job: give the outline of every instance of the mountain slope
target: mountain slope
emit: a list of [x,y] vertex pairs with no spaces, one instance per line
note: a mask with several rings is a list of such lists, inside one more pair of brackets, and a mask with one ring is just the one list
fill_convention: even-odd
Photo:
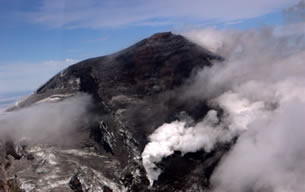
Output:
[[9,159],[8,155],[14,157],[11,164],[6,168],[8,177],[16,175],[10,182],[26,191],[149,191],[204,191],[209,185],[209,177],[218,162],[229,146],[225,145],[218,146],[215,150],[209,153],[202,151],[194,153],[189,153],[183,156],[178,152],[162,161],[159,165],[163,172],[151,188],[141,161],[141,154],[148,141],[148,136],[157,128],[164,123],[190,116],[194,121],[198,121],[206,114],[210,107],[203,101],[186,100],[178,96],[183,92],[183,87],[197,70],[212,65],[213,59],[221,62],[222,58],[210,52],[187,40],[182,36],[168,33],[159,33],[141,41],[130,47],[114,54],[90,59],[74,64],[53,77],[33,94],[18,103],[7,111],[15,111],[45,102],[57,102],[81,93],[90,94],[94,103],[90,108],[88,115],[90,123],[77,131],[85,137],[81,145],[73,146],[47,145],[24,145],[21,150],[16,150],[20,144],[16,140],[13,149],[7,150],[9,144],[3,144],[3,159]]

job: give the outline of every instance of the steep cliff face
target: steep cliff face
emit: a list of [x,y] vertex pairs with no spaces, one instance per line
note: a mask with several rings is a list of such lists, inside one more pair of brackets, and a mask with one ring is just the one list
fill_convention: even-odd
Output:
[[164,123],[181,118],[181,114],[186,114],[196,121],[200,120],[209,111],[209,106],[203,101],[187,101],[178,96],[183,92],[183,87],[197,70],[212,65],[212,60],[222,60],[222,58],[188,41],[182,36],[169,33],[159,33],[137,43],[130,47],[114,54],[86,60],[73,65],[56,75],[34,93],[8,110],[9,112],[44,102],[57,102],[78,94],[82,92],[92,96],[94,104],[90,109],[88,116],[90,123],[77,131],[84,136],[80,145],[72,146],[48,145],[44,144],[27,145],[14,141],[14,149],[8,150],[8,145],[3,144],[3,155],[2,162],[10,162],[0,172],[4,174],[3,185],[7,188],[9,181],[15,183],[16,190],[33,191],[72,191],[76,192],[93,191],[203,191],[209,187],[209,178],[214,168],[229,146],[223,145],[216,147],[210,154],[203,151],[182,155],[178,152],[162,161],[159,165],[163,171],[158,180],[151,187],[141,161],[141,154],[148,141],[147,137],[158,127]]

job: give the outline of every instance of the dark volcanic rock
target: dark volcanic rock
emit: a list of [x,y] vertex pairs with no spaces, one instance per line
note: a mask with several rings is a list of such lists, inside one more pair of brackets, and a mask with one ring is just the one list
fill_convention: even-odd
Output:
[[[160,165],[165,170],[153,187],[149,189],[149,183],[145,176],[145,171],[141,162],[141,153],[147,143],[147,137],[159,126],[165,122],[169,122],[178,119],[181,112],[188,114],[196,121],[200,120],[209,109],[205,102],[199,101],[187,101],[180,98],[181,86],[199,69],[210,66],[212,60],[221,60],[221,58],[178,35],[169,32],[156,34],[135,44],[128,48],[111,55],[89,59],[70,66],[55,76],[42,86],[32,95],[25,99],[9,110],[13,110],[32,105],[46,98],[61,100],[81,92],[89,93],[94,98],[95,106],[92,110],[94,117],[92,126],[84,129],[90,137],[83,147],[76,149],[87,155],[60,149],[56,146],[40,146],[46,156],[55,154],[58,164],[50,162],[47,165],[48,159],[43,160],[36,152],[32,154],[34,158],[30,160],[21,159],[25,165],[32,166],[35,161],[37,166],[28,171],[37,172],[38,168],[50,170],[55,168],[63,172],[56,176],[62,179],[65,173],[68,178],[67,182],[54,184],[54,190],[69,191],[142,191],[200,191],[205,189],[208,184],[209,175],[227,148],[221,146],[218,151],[207,155],[203,152],[182,156],[178,153],[165,159]],[[38,190],[40,185],[29,178],[20,179],[28,189]],[[20,178],[25,177],[21,167],[11,172]],[[73,154],[68,158],[67,154]],[[43,176],[49,176],[46,172]],[[16,159],[20,158],[14,154]],[[71,165],[72,161],[77,163]],[[32,149],[28,151],[36,151]]]

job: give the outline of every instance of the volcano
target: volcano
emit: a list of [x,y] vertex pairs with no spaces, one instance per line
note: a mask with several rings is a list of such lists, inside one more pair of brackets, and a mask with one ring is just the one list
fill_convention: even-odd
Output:
[[191,42],[182,36],[168,32],[156,34],[114,54],[88,59],[72,65],[60,72],[39,88],[33,94],[18,102],[6,111],[10,113],[42,103],[57,103],[79,94],[89,94],[93,101],[88,116],[90,123],[77,130],[79,135],[84,135],[84,139],[76,146],[65,146],[50,144],[37,144],[33,145],[23,144],[19,141],[7,140],[1,143],[1,153],[0,188],[4,191],[26,191],[95,192],[100,191],[111,192],[128,191],[132,192],[157,191],[163,192],[178,191],[206,191],[210,186],[209,179],[215,167],[224,154],[228,151],[230,144],[217,145],[211,152],[199,151],[192,153],[182,154],[178,150],[172,155],[163,159],[157,166],[163,171],[154,183],[149,182],[140,156],[148,142],[148,136],[164,123],[175,121],[188,116],[195,122],[200,121],[211,108],[205,101],[184,99],[179,96],[183,94],[185,86],[192,81],[192,78],[197,71],[212,65],[214,61],[222,62],[223,58]]

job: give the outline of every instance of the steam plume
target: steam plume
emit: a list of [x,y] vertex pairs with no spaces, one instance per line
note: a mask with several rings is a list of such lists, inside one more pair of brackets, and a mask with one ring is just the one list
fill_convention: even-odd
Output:
[[[302,181],[305,175],[303,162],[305,150],[304,143],[305,138],[304,119],[302,115],[305,109],[305,62],[304,14],[304,1],[294,7],[285,11],[285,18],[289,15],[295,15],[294,19],[288,19],[284,26],[272,28],[266,27],[256,30],[241,31],[229,30],[217,30],[212,28],[191,31],[185,34],[186,37],[224,57],[225,61],[204,69],[197,74],[193,83],[186,88],[184,98],[195,98],[209,101],[213,105],[219,105],[224,111],[225,115],[215,123],[205,124],[210,115],[204,117],[202,122],[190,127],[183,122],[175,122],[161,126],[150,136],[150,142],[146,147],[142,155],[144,165],[148,175],[152,182],[156,179],[160,173],[155,164],[176,150],[185,153],[203,149],[209,152],[217,142],[225,142],[239,134],[239,139],[234,147],[222,161],[211,179],[215,192],[273,191],[304,191],[305,185]],[[188,136],[183,133],[199,129],[205,130],[197,132],[185,147],[179,146]],[[160,152],[165,146],[166,152]],[[179,135],[175,130],[179,129]],[[162,138],[166,134],[166,139]]]

